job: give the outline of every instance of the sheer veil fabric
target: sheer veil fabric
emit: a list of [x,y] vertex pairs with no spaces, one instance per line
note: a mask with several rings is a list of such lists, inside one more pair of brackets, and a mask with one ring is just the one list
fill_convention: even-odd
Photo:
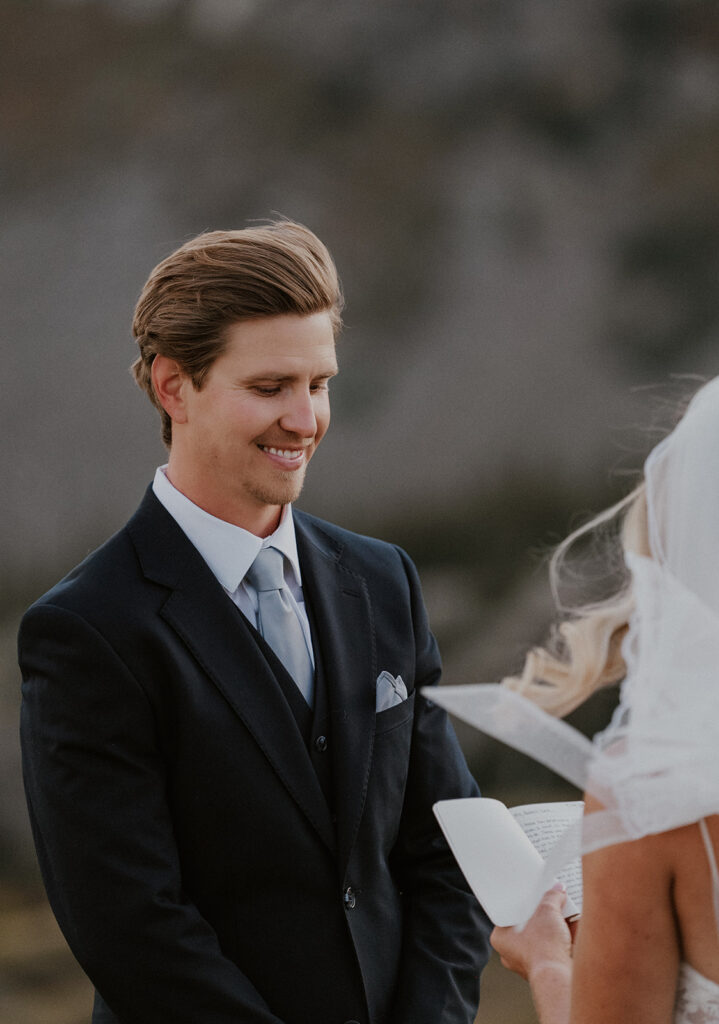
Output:
[[[597,798],[606,809],[586,816],[577,828],[565,834],[551,852],[534,906],[561,866],[577,853],[687,825],[719,812],[719,473],[719,377],[698,391],[679,425],[649,454],[645,467],[651,559],[627,551],[625,558],[631,574],[636,607],[622,648],[627,667],[618,705],[609,727],[589,741],[566,723],[556,720],[511,690],[494,684],[431,688],[426,695],[484,732],[532,756]],[[714,903],[719,927],[719,879],[714,875]],[[527,905],[527,918],[535,907]]]

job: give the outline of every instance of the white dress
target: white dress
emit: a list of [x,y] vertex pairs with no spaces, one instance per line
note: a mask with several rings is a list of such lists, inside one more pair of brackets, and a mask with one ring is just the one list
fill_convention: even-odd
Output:
[[708,979],[685,962],[680,968],[674,1019],[674,1024],[714,1024],[719,1021],[719,984]]

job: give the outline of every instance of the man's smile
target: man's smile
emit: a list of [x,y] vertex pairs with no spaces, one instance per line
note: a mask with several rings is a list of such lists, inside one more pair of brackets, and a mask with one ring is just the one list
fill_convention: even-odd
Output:
[[306,447],[300,448],[282,448],[268,445],[258,444],[260,450],[271,456],[275,460],[281,460],[283,464],[290,463],[292,467],[299,467],[305,460],[305,455],[308,451]]

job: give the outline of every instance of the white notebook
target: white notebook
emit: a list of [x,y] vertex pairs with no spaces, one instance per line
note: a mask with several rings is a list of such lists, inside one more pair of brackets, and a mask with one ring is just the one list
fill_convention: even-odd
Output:
[[[564,832],[582,816],[583,801],[569,801],[529,804],[509,809],[500,801],[488,798],[466,798],[437,802],[433,810],[451,849],[473,892],[491,920],[498,926],[522,924],[528,918],[544,892],[552,883],[546,884],[544,857]],[[582,898],[581,862],[577,856],[556,875],[566,885],[568,897],[564,909],[565,917],[574,918],[581,912]]]

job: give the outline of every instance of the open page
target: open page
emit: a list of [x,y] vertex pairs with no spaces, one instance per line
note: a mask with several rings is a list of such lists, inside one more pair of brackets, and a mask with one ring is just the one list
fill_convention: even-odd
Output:
[[[468,798],[437,802],[434,812],[456,859],[476,897],[494,923],[501,926],[524,923],[544,891],[544,857],[567,828],[582,815],[582,801],[560,802],[526,805],[510,810],[500,801],[487,798]],[[578,857],[556,876],[567,886],[568,898],[565,908],[566,917],[577,915],[581,909],[581,866]]]
[[[569,827],[582,816],[584,806],[583,801],[562,801],[530,804],[509,808],[510,813],[522,828],[543,859]],[[557,873],[557,879],[565,884],[569,898],[576,909],[566,910],[566,917],[581,912],[582,902],[582,886],[581,857],[577,856]]]

